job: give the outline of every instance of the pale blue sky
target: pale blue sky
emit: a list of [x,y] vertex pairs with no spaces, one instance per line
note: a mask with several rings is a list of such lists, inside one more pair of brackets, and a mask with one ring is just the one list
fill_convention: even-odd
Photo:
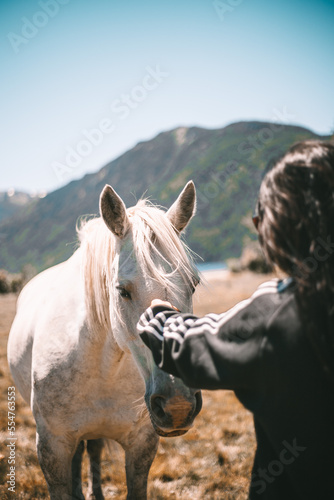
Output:
[[[0,191],[13,187],[29,191],[54,189],[99,168],[140,141],[152,138],[159,132],[183,125],[217,128],[239,120],[281,120],[305,126],[319,133],[327,134],[334,129],[333,95],[334,81],[334,1],[282,0],[275,2],[260,0],[228,0],[215,3],[226,12],[219,15],[212,0],[167,1],[73,0],[2,1],[0,5],[0,55],[2,63],[1,108],[1,125],[2,160]],[[108,131],[95,136],[95,145],[83,145],[87,134],[102,123]],[[68,163],[68,151],[80,150],[80,155]],[[158,67],[162,73],[160,77],[152,78]]]

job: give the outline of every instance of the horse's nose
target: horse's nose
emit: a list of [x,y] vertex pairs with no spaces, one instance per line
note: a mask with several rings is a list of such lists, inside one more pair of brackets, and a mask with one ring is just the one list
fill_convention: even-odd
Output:
[[194,418],[197,416],[202,406],[202,399],[201,392],[197,391],[192,398],[186,398],[180,395],[176,395],[168,398],[160,394],[155,394],[151,396],[150,401],[152,416],[158,425],[165,428],[173,428],[190,427]]

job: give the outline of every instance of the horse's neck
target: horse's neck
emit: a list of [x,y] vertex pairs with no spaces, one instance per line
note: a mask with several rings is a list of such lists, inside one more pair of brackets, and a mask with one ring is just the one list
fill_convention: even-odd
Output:
[[94,366],[94,372],[98,372],[100,377],[104,379],[114,379],[124,359],[128,357],[128,354],[121,350],[113,337],[112,332],[100,331],[89,331],[89,336],[84,343],[84,356],[86,359],[89,367]]
[[129,355],[121,350],[114,337],[112,330],[98,327],[89,323],[86,316],[85,320],[80,332],[78,341],[80,348],[81,364],[87,365],[92,376],[98,377],[104,380],[114,380],[119,370],[122,363]]

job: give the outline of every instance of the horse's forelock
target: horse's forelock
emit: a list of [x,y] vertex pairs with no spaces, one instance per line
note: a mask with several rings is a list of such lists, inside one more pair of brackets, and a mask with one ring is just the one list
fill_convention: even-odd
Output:
[[[173,278],[176,273],[181,274],[185,282],[191,287],[194,275],[197,276],[197,272],[194,265],[193,258],[193,254],[180,238],[164,211],[153,205],[146,200],[141,200],[134,209],[129,213],[132,223],[133,231],[134,247],[137,259],[143,270],[150,276],[155,279],[165,287],[172,288],[174,292],[178,292],[177,282]],[[163,272],[162,267],[167,268],[167,270]],[[160,266],[156,265],[160,262]]]

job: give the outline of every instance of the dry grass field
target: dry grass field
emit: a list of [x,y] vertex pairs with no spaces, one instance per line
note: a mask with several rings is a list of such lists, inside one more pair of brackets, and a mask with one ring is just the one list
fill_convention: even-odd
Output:
[[[153,500],[243,500],[247,498],[247,494],[255,446],[252,415],[246,411],[230,391],[203,391],[203,409],[195,421],[195,425],[184,437],[170,438],[161,438],[158,452],[149,475],[149,498]],[[16,434],[17,438],[16,457],[16,493],[8,492],[6,481],[9,467],[7,462],[8,450],[6,446],[7,430],[7,387],[14,385],[8,369],[6,357],[6,347],[8,334],[15,312],[16,295],[1,295],[0,300],[0,389],[1,393],[0,414],[1,431],[0,448],[0,499],[37,499],[48,498],[47,487],[38,463],[35,447],[35,424],[29,408],[18,394],[16,400]],[[207,285],[199,287],[194,297],[195,312],[200,315],[210,312],[222,312],[250,295],[260,283],[271,278],[263,275],[256,275],[246,272],[234,275],[226,271],[212,272],[206,273]],[[126,499],[124,460],[122,450],[116,444],[104,449],[102,469],[103,488],[106,499]],[[86,489],[88,462],[85,456],[84,469],[84,482]]]

